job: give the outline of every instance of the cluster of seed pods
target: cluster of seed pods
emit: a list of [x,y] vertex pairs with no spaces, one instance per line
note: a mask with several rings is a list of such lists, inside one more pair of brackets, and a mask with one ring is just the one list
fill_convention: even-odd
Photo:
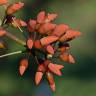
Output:
[[[81,35],[81,33],[75,30],[74,30],[67,25],[65,24],[53,24],[55,23],[51,22],[57,18],[57,14],[53,13],[50,13],[46,14],[45,11],[41,11],[37,16],[36,20],[31,19],[27,22],[24,21],[15,17],[14,14],[24,6],[24,3],[18,2],[19,3],[9,4],[7,0],[0,0],[0,5],[4,6],[5,10],[5,15],[1,25],[0,26],[0,38],[3,38],[3,36],[6,36],[10,38],[25,47],[25,50],[11,53],[0,56],[0,58],[4,58],[3,57],[21,53],[27,53],[28,55],[25,59],[25,57],[21,59],[19,69],[20,75],[23,75],[26,70],[28,67],[29,61],[28,57],[32,56],[33,57],[32,60],[36,60],[37,65],[38,65],[35,76],[35,82],[37,86],[40,82],[44,74],[45,74],[48,81],[51,89],[53,90],[51,91],[55,91],[55,83],[53,75],[55,74],[59,76],[62,76],[61,69],[65,67],[62,65],[56,64],[51,61],[54,58],[60,59],[60,60],[74,64],[75,62],[74,58],[69,52],[70,47],[69,42],[70,41],[77,37]],[[20,30],[22,33],[23,35],[23,30],[20,28],[24,27],[27,28],[27,34],[29,34],[25,37],[26,39],[26,41],[22,41],[22,40],[18,38],[14,35],[9,32],[6,31],[6,26],[12,26]],[[4,47],[4,43],[0,41],[0,49],[3,49]],[[58,53],[58,56],[55,56],[56,53]],[[38,55],[40,54],[44,55],[42,56]]]

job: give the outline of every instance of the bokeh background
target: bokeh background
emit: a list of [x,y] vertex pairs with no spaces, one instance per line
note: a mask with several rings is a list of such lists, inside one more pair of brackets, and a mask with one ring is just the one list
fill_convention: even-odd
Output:
[[[34,83],[34,70],[37,68],[34,68],[34,62],[31,58],[30,62],[31,61],[28,69],[22,78],[18,72],[19,62],[20,58],[25,55],[24,54],[20,54],[0,59],[0,96],[96,96],[96,51],[95,53],[96,47],[96,0],[46,0],[9,0],[10,3],[14,2],[21,1],[25,3],[25,7],[20,11],[15,14],[18,18],[22,18],[24,20],[28,21],[29,18],[36,18],[36,16],[40,11],[44,10],[47,12],[53,12],[58,14],[58,17],[54,22],[58,24],[60,23],[64,23],[69,25],[73,28],[78,30],[82,32],[82,36],[81,37],[76,39],[71,42],[71,53],[75,56],[76,60],[76,64],[74,65],[73,65],[56,60],[55,61],[61,64],[64,64],[65,67],[63,71],[63,75],[64,76],[60,77],[55,76],[56,86],[56,92],[52,93],[50,89],[47,81],[44,77],[41,84],[37,87]],[[23,49],[23,47],[15,42],[6,37],[3,37],[4,41],[5,41],[8,48],[4,50],[0,50],[0,55],[3,54],[10,52],[21,50]],[[24,38],[22,34],[18,29],[8,28],[9,31],[13,34],[24,40]],[[0,5],[0,18],[2,19],[4,10]]]

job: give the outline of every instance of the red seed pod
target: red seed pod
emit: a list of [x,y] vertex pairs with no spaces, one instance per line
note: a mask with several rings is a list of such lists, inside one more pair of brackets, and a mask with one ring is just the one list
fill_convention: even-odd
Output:
[[24,6],[24,3],[20,2],[17,3],[9,5],[6,11],[7,14],[9,15],[13,14],[19,10]]
[[48,65],[49,70],[55,74],[59,76],[63,75],[62,74],[60,70],[61,69],[64,67],[62,65],[58,65],[51,63]]
[[52,31],[53,31],[56,26],[56,24],[48,23],[44,23],[46,24],[41,25],[38,31],[40,32],[38,33],[45,34],[46,34]]
[[40,64],[38,67],[35,77],[35,82],[37,86],[40,82],[42,78],[44,73],[45,73],[46,69],[43,64]]
[[42,46],[48,45],[58,40],[58,37],[56,36],[46,36],[48,37],[41,38],[40,41]]
[[45,13],[45,11],[41,11],[37,16],[37,22],[41,24],[42,22],[43,24],[46,16]]
[[8,0],[0,0],[0,5],[3,5],[8,3]]
[[31,20],[31,18],[28,23],[28,31],[31,32],[35,31],[36,25],[37,24],[35,20]]
[[35,42],[34,40],[34,46],[35,48],[40,49],[42,48],[40,40],[36,40]]
[[32,49],[33,45],[33,41],[32,38],[28,38],[27,43],[27,45],[28,49]]
[[19,70],[21,77],[23,75],[26,70],[28,66],[28,60],[27,59],[23,59],[20,61],[20,65]]
[[54,50],[55,51],[53,47],[50,45],[46,45],[48,46],[45,46],[46,51],[50,54],[54,54]]
[[64,24],[59,24],[61,25],[56,26],[55,30],[53,31],[51,35],[54,35],[59,37],[63,35],[64,33],[65,35],[65,33],[69,28],[69,26]]
[[35,82],[37,86],[40,82],[42,78],[44,73],[40,72],[36,72],[35,78]]
[[51,91],[55,91],[55,83],[53,75],[49,72],[46,72],[46,74],[48,81],[50,85],[50,88],[53,90]]
[[71,30],[67,30],[66,34],[65,34],[58,40],[62,41],[60,42],[69,41],[81,35],[81,32],[80,32],[70,29]]

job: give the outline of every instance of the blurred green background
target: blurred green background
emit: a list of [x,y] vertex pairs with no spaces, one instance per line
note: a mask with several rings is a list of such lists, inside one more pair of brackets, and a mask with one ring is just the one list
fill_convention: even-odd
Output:
[[[74,65],[73,65],[56,60],[58,63],[66,65],[63,71],[63,75],[64,76],[60,77],[55,76],[56,86],[56,92],[52,93],[47,82],[45,78],[43,80],[41,84],[37,87],[34,83],[34,65],[31,61],[29,67],[29,68],[26,72],[22,78],[18,73],[19,62],[20,58],[24,56],[25,55],[21,54],[0,59],[0,96],[96,96],[96,51],[95,53],[96,47],[96,0],[46,0],[8,0],[10,1],[10,3],[18,1],[21,1],[25,3],[25,7],[20,11],[15,14],[18,18],[22,18],[24,20],[28,21],[28,19],[32,18],[36,18],[36,16],[40,11],[44,10],[47,12],[53,12],[58,14],[58,17],[54,22],[58,24],[60,23],[64,23],[70,25],[70,27],[78,30],[82,32],[82,36],[70,42],[72,46],[71,47],[71,53],[75,56],[76,60],[76,64]],[[23,49],[23,47],[6,37],[3,37],[4,40],[8,46],[8,49],[4,50],[0,50],[0,54],[4,54],[10,52],[17,51],[21,49]],[[13,34],[14,34],[22,39],[24,39],[23,35],[19,31],[18,29],[9,28],[8,30]],[[3,15],[3,9],[0,5],[0,16],[2,19]]]

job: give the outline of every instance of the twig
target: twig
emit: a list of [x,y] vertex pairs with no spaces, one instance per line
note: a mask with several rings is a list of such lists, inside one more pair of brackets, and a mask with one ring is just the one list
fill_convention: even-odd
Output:
[[0,57],[1,58],[13,55],[22,53],[22,51],[16,51],[18,52],[14,52],[2,55]]
[[6,36],[7,36],[18,43],[22,45],[26,45],[26,43],[18,38],[12,34],[8,32],[6,32]]

